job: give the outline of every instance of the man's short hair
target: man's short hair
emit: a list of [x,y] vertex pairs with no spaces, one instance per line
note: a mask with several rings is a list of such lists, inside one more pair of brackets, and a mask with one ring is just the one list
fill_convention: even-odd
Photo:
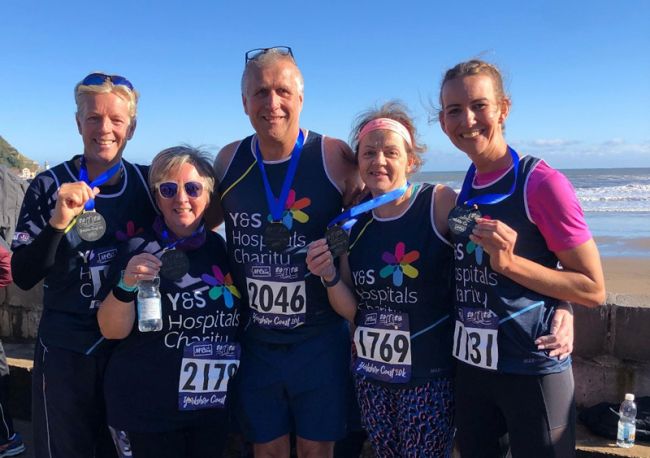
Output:
[[280,61],[285,60],[290,62],[295,66],[297,73],[296,81],[299,93],[302,95],[304,92],[304,80],[301,72],[292,56],[278,49],[272,48],[250,60],[246,64],[242,75],[241,84],[241,91],[242,95],[245,95],[249,76],[251,69],[260,69],[274,64]]

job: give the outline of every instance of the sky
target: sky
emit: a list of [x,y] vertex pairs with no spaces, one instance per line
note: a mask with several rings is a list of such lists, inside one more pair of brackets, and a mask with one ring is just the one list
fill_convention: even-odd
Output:
[[347,140],[354,118],[361,112],[394,98],[406,103],[415,119],[420,139],[428,145],[423,171],[465,170],[470,163],[464,154],[453,147],[433,117],[443,73],[459,62],[478,57],[500,66],[513,104],[507,123],[506,139],[519,153],[537,155],[558,168],[612,167],[650,167],[650,0],[560,0],[439,2],[434,0],[410,1],[331,0],[327,2],[299,1],[168,0],[117,2],[0,0],[0,135],[26,156],[53,165],[83,151],[74,118],[73,88],[88,72],[99,71],[126,76],[141,93],[136,133],[125,149],[125,159],[147,164],[159,150],[182,143],[204,147],[214,154],[222,147],[253,132],[241,103],[240,80],[247,49],[288,44],[305,78],[305,101],[301,119],[301,127]]

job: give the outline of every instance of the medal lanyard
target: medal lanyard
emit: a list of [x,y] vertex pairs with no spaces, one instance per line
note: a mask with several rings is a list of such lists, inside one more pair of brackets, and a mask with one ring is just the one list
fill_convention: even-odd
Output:
[[399,188],[350,208],[339,215],[330,222],[327,227],[329,228],[344,220],[349,219],[348,221],[341,225],[342,229],[349,230],[358,221],[355,217],[372,210],[382,205],[395,201],[404,195],[411,183],[407,182]]
[[[85,182],[91,189],[100,186],[110,180],[122,166],[122,162],[121,161],[95,178],[92,182],[89,179],[86,164],[83,155],[80,160],[79,181]],[[90,211],[94,210],[95,204],[94,197],[87,201],[84,207],[85,211]]]
[[519,162],[519,157],[515,150],[508,146],[508,152],[510,153],[512,160],[514,172],[514,179],[509,191],[505,194],[485,194],[466,200],[470,193],[472,185],[476,172],[476,168],[474,164],[470,166],[464,180],[458,200],[468,206],[471,206],[475,204],[492,204],[500,202],[512,195],[516,187]]
[[259,145],[259,141],[255,143],[255,153],[262,177],[265,189],[268,206],[274,222],[279,222],[282,218],[285,203],[297,169],[299,159],[301,155],[304,143],[304,135],[301,129],[294,147],[292,151],[288,169],[286,173],[279,198],[275,198],[269,182]]
[[165,252],[174,249],[178,245],[201,234],[206,229],[202,223],[192,234],[188,236],[174,241],[170,243],[167,242],[171,239],[168,229],[167,229],[166,225],[162,232],[163,244],[165,245],[162,249],[157,251],[157,253],[161,252]]

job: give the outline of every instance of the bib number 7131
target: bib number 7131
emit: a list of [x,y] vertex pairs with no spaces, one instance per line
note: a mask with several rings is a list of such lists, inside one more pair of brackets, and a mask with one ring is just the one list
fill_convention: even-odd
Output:
[[497,329],[467,327],[460,321],[456,321],[454,334],[453,353],[454,357],[468,364],[491,370],[496,370],[498,361]]

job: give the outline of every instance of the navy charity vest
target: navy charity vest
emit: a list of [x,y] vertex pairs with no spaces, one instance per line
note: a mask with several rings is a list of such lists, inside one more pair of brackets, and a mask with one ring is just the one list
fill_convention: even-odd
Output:
[[[95,199],[95,208],[105,219],[107,226],[105,235],[96,242],[87,242],[80,239],[75,229],[71,229],[60,242],[56,253],[55,264],[44,280],[43,312],[39,326],[39,337],[45,344],[87,354],[97,354],[108,350],[109,346],[102,337],[96,319],[96,313],[99,302],[97,294],[107,277],[109,265],[116,255],[118,243],[129,239],[151,225],[155,215],[154,204],[147,185],[148,167],[136,166],[122,160],[124,166],[121,179],[118,184],[100,187],[101,193]],[[48,223],[57,200],[57,191],[61,184],[78,181],[78,171],[73,162],[78,156],[38,175],[31,184],[25,196],[16,232],[19,236],[15,237],[14,248],[31,243]]]
[[357,352],[355,372],[375,382],[415,386],[439,377],[450,375],[453,362],[450,352],[453,320],[453,303],[451,277],[452,261],[452,249],[450,243],[436,230],[432,215],[435,187],[425,183],[414,190],[408,209],[400,217],[383,219],[367,212],[352,228],[349,262],[359,306],[356,318],[355,344]]
[[[332,183],[326,173],[322,148],[323,136],[310,131],[306,136],[303,149],[284,209],[281,222],[290,230],[289,248],[279,254],[266,247],[263,234],[266,226],[271,220],[262,178],[254,153],[253,136],[245,138],[239,146],[218,189],[224,214],[228,251],[236,285],[242,292],[246,305],[241,315],[245,326],[244,338],[271,343],[285,344],[298,342],[320,333],[326,328],[340,325],[343,319],[330,307],[325,289],[317,276],[310,275],[305,262],[308,243],[323,237],[328,222],[341,212],[342,195]],[[264,164],[274,196],[278,197],[289,163],[288,159]]]
[[[570,366],[570,358],[563,361],[547,356],[546,352],[537,350],[534,341],[541,336],[549,334],[551,322],[559,300],[532,291],[491,269],[489,255],[467,238],[453,235],[456,280],[455,301],[456,310],[453,355],[462,362],[489,370],[515,374],[536,375],[559,372]],[[511,196],[496,204],[478,204],[482,216],[502,221],[518,233],[514,253],[549,268],[556,268],[559,259],[548,248],[540,230],[528,219],[525,202],[525,186],[528,177],[540,160],[536,158],[527,156],[521,158],[518,170],[512,169],[492,185],[472,189],[469,197],[492,193],[503,194],[508,192],[517,173],[516,188]]]
[[[178,405],[183,399],[184,386],[203,387],[204,391],[215,388],[215,383],[223,384],[223,391],[210,396],[225,396],[229,377],[225,371],[230,364],[215,363],[209,369],[221,378],[214,382],[207,379],[205,366],[199,359],[189,359],[185,348],[195,343],[210,351],[210,344],[232,344],[240,321],[238,290],[232,285],[224,240],[218,234],[207,232],[205,244],[194,250],[184,250],[189,260],[189,272],[176,282],[161,276],[159,289],[161,294],[163,327],[161,331],[143,332],[138,331],[137,315],[130,335],[119,342],[112,354],[107,367],[104,384],[109,425],[126,431],[157,432],[197,427],[224,416],[224,409],[215,407],[194,409],[198,406]],[[133,239],[121,249],[110,276],[117,279],[131,257],[141,252],[160,253],[161,243],[152,231]]]

